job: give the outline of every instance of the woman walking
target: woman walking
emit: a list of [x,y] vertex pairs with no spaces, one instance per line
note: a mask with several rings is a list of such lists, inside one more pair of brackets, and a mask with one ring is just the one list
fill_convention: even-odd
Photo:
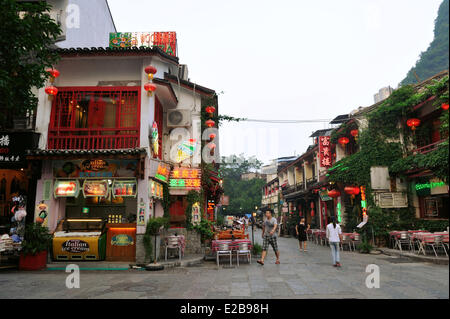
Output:
[[326,232],[326,236],[328,240],[330,245],[333,263],[334,268],[335,267],[341,267],[340,260],[340,253],[339,255],[340,247],[340,243],[342,235],[342,233],[340,225],[336,223],[335,216],[331,217],[331,223],[327,225]]
[[299,242],[299,247],[300,251],[306,252],[307,250],[307,231],[309,230],[310,226],[305,224],[305,218],[302,217],[300,220],[299,224],[296,225],[296,232]]

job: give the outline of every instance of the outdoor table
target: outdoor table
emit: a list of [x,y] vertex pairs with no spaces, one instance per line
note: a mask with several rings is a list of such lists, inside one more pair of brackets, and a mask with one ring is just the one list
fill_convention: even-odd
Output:
[[212,240],[212,250],[213,252],[217,251],[218,248],[220,243],[228,243],[231,250],[235,250],[238,249],[240,243],[247,243],[250,249],[252,249],[252,245],[250,240],[248,239],[238,239],[234,240]]

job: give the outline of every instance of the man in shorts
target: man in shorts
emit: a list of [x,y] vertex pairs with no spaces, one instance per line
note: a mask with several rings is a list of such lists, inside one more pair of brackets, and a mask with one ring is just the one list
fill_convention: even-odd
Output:
[[267,250],[270,243],[275,253],[276,257],[276,264],[280,264],[279,257],[279,251],[277,245],[277,232],[278,224],[276,218],[274,217],[271,209],[268,209],[265,214],[265,220],[263,224],[262,231],[263,244],[262,251],[261,259],[257,261],[259,264],[264,265],[264,260],[267,254]]

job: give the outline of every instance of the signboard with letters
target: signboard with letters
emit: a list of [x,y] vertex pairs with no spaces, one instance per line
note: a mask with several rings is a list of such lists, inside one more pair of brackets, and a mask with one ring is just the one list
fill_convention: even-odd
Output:
[[101,159],[88,159],[84,160],[80,159],[81,160],[57,160],[53,161],[53,169],[54,177],[59,178],[99,178],[122,177],[135,177],[137,169],[137,160],[128,160],[120,159],[122,160],[108,159],[107,160]]
[[39,135],[38,133],[26,132],[0,132],[0,167],[10,168],[14,168],[23,167],[26,162],[26,151],[29,150],[34,149],[38,146]]
[[167,54],[173,56],[177,56],[177,41],[176,32],[125,32],[121,33],[110,33],[109,40],[109,48],[121,48],[144,47],[158,47]]
[[174,168],[170,174],[169,187],[172,188],[184,189],[199,190],[201,189],[201,173],[200,169],[184,168]]
[[332,165],[331,150],[330,136],[320,136],[319,139],[319,144],[320,162],[320,166],[323,167],[331,167]]

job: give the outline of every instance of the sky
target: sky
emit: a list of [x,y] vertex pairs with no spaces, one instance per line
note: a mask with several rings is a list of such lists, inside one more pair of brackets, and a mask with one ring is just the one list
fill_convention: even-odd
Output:
[[[138,0],[108,0],[114,21],[118,32],[161,31],[177,31],[180,64],[188,64],[190,81],[212,89],[219,93],[219,113],[241,118],[271,120],[330,120],[341,114],[347,114],[360,106],[368,106],[374,104],[373,95],[381,88],[389,85],[395,88],[418,59],[420,52],[425,51],[433,38],[434,23],[441,0],[333,0],[309,1],[281,0],[276,1],[256,0],[182,0],[160,1]],[[312,142],[310,135],[316,130],[331,127],[327,122],[285,124],[259,123],[243,121],[221,124],[219,153],[223,156],[242,153],[246,156],[255,156],[265,163],[274,158],[302,154]]]

